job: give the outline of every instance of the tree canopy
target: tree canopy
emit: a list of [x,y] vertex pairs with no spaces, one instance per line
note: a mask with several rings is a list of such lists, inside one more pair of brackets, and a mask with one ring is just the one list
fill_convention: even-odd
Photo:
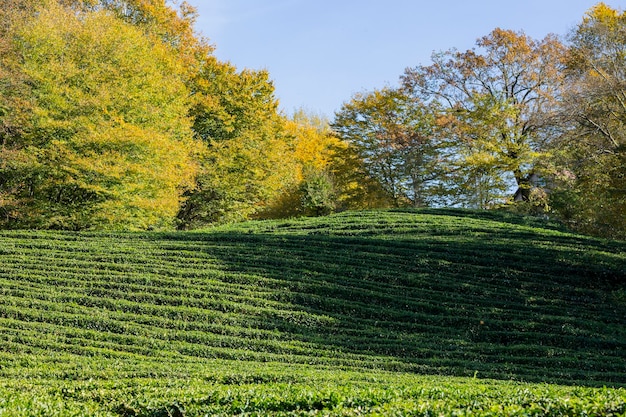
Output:
[[80,229],[94,227],[139,229],[168,226],[177,211],[183,189],[192,185],[197,165],[194,156],[198,150],[188,119],[188,92],[182,79],[180,65],[161,44],[151,42],[141,31],[101,10],[84,12],[51,2],[12,29],[11,44],[5,53],[16,57],[20,68],[5,66],[5,70],[16,75],[4,88],[2,118],[3,124],[0,175],[1,210],[4,221],[22,226]]
[[522,32],[496,29],[476,42],[477,48],[463,52],[452,50],[435,54],[431,65],[407,69],[402,78],[403,86],[412,94],[428,102],[436,102],[439,108],[440,128],[436,133],[444,136],[455,149],[457,172],[464,172],[472,187],[466,187],[471,196],[490,195],[479,199],[475,205],[485,208],[505,200],[512,179],[518,189],[513,192],[520,200],[530,200],[531,179],[540,172],[552,137],[552,114],[561,83],[564,46],[555,36],[550,35],[540,41],[533,40]]
[[[476,41],[476,47],[466,51],[450,50],[434,53],[430,64],[410,67],[403,73],[398,88],[386,88],[356,95],[337,112],[333,125],[339,137],[347,143],[356,144],[367,172],[380,182],[395,204],[414,204],[425,201],[405,193],[415,182],[405,175],[422,170],[430,205],[484,208],[504,208],[555,216],[584,231],[610,236],[626,236],[625,148],[626,126],[626,38],[625,13],[600,3],[591,9],[565,40],[552,34],[538,41],[523,33],[498,28]],[[400,145],[398,139],[410,134],[423,137],[422,141]],[[398,97],[402,97],[403,109],[415,109],[399,118]]]
[[395,206],[407,205],[420,206],[427,205],[432,197],[431,187],[440,179],[437,164],[437,140],[433,135],[433,126],[432,114],[427,107],[407,95],[404,90],[388,88],[368,93],[357,94],[337,113],[332,126],[338,135],[356,149],[365,167],[368,176],[377,179]]
[[187,3],[162,0],[5,0],[0,13],[0,227],[140,230],[202,227],[210,224],[254,218],[321,215],[338,210],[398,206],[444,206],[511,209],[559,217],[578,229],[607,236],[626,237],[626,14],[599,2],[564,39],[551,34],[538,41],[521,32],[497,28],[476,41],[475,47],[466,51],[450,50],[434,53],[430,63],[411,66],[399,78],[399,84],[353,95],[330,120],[301,110],[288,115],[280,111],[271,76],[266,70],[239,69],[214,57],[211,43],[195,31],[196,10]]
[[561,170],[562,174],[559,179],[559,188],[555,194],[554,207],[560,216],[585,231],[597,233],[607,236],[626,237],[626,12],[614,10],[601,2],[590,10],[579,25],[570,35],[570,46],[567,56],[567,66],[565,71],[567,83],[562,95],[562,113],[564,122],[569,123],[569,129],[561,136],[559,141]]

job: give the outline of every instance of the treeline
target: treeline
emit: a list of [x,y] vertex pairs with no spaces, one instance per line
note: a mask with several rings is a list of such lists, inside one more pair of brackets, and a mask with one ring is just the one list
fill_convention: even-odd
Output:
[[556,216],[581,231],[613,237],[626,237],[626,13],[600,3],[589,11],[564,42],[553,34],[537,41],[520,32],[496,29],[476,42],[476,47],[467,51],[450,50],[434,54],[431,63],[406,69],[398,86],[355,95],[336,115],[333,126],[339,137],[357,149],[369,175],[377,179],[396,205],[423,205],[493,208],[505,207],[520,211]]
[[476,48],[465,52],[454,50],[434,54],[430,64],[405,70],[400,85],[356,95],[337,112],[332,123],[302,111],[286,116],[280,112],[268,72],[239,69],[214,57],[210,43],[194,31],[195,10],[185,2],[176,6],[165,0],[4,0],[0,15],[0,228],[112,229],[131,230],[189,228],[236,220],[325,214],[337,210],[395,206],[511,207],[517,210],[552,214],[587,232],[623,237],[626,233],[626,153],[626,14],[600,3],[591,10],[564,42],[553,35],[536,41],[521,33],[497,29],[477,42]]
[[129,230],[187,228],[253,217],[270,217],[320,213],[339,208],[358,208],[370,198],[360,191],[366,185],[352,174],[359,162],[344,143],[329,134],[327,123],[301,111],[288,118],[279,113],[272,83],[266,71],[238,70],[229,63],[217,61],[207,40],[194,33],[195,10],[184,2],[176,8],[164,0],[3,0],[0,17],[0,228],[123,229]]

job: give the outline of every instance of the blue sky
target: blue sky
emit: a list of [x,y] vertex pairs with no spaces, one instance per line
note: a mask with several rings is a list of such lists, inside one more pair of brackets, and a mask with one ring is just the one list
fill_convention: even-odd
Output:
[[[534,38],[540,39],[549,33],[564,35],[580,21],[587,10],[598,2],[594,0],[296,0],[186,0],[199,10],[197,29],[216,46],[215,54],[219,59],[230,62],[239,68],[267,69],[274,82],[282,110],[289,114],[299,107],[325,115],[332,119],[335,111],[355,93],[395,85],[406,67],[429,63],[432,52],[456,48],[464,51],[474,46],[476,39],[485,35],[495,28],[522,30]],[[618,9],[626,9],[626,0],[605,0],[606,4]]]

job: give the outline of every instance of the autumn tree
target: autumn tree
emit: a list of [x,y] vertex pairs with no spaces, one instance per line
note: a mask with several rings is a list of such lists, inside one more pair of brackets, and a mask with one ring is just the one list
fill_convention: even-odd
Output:
[[32,106],[28,98],[29,87],[27,78],[20,67],[21,56],[12,39],[13,35],[24,22],[37,10],[37,0],[7,0],[0,11],[0,173],[0,224],[5,224],[11,220],[21,204],[21,199],[17,191],[24,186],[23,172],[28,169],[32,164],[31,158],[20,151],[20,147],[13,142],[13,138],[24,135],[29,116],[32,112]]
[[194,82],[194,99],[190,114],[196,136],[206,145],[208,150],[201,158],[201,170],[194,189],[187,192],[186,200],[178,214],[179,228],[189,228],[212,223],[246,219],[260,211],[282,186],[282,170],[289,168],[281,163],[281,154],[286,150],[282,132],[282,120],[277,111],[278,102],[274,96],[274,88],[267,71],[238,70],[230,64],[211,59],[204,63]]
[[[456,158],[451,169],[463,176],[464,188],[476,182],[475,194],[484,193],[487,197],[485,201],[504,201],[506,195],[500,194],[511,179],[518,190],[508,196],[516,195],[520,200],[528,200],[534,185],[533,179],[543,175],[543,163],[548,155],[548,143],[551,139],[554,125],[552,111],[560,86],[564,47],[555,36],[550,35],[539,41],[532,39],[523,33],[497,29],[477,41],[477,49],[460,52],[454,49],[433,55],[432,65],[408,68],[402,78],[403,84],[410,94],[428,103],[436,103],[440,108],[439,120],[444,120],[437,133],[453,147]],[[499,191],[490,197],[487,193]]]
[[[109,12],[119,19],[142,30],[147,35],[158,41],[175,52],[180,63],[188,68],[192,75],[197,71],[199,62],[204,62],[210,55],[212,48],[205,39],[199,37],[195,31],[194,26],[197,16],[197,10],[187,2],[172,2],[168,0],[57,0],[60,4],[81,12],[105,11]],[[9,0],[23,2],[32,0]]]
[[354,145],[346,142],[337,137],[339,141],[338,145],[333,147],[333,156],[330,168],[331,177],[333,181],[336,203],[336,210],[355,210],[385,208],[393,206],[393,202],[379,180],[371,175],[364,160],[360,156],[359,149]]
[[[272,84],[266,71],[237,70],[234,66],[216,60],[211,46],[194,32],[195,10],[184,1],[174,8],[165,0],[9,0],[13,7],[2,9],[0,51],[5,82],[1,84],[0,117],[3,135],[0,186],[0,212],[9,224],[70,228],[99,227],[158,228],[171,223],[174,210],[178,227],[184,228],[250,217],[261,210],[285,187],[290,166],[281,162],[288,145]],[[136,210],[139,204],[157,211]],[[53,13],[57,22],[51,23]]]
[[626,236],[626,51],[626,12],[615,10],[600,2],[588,12],[581,22],[570,35],[570,48],[566,67],[567,83],[563,93],[562,106],[563,123],[570,127],[561,138],[558,148],[563,159],[559,181],[560,189],[553,195],[553,204],[559,214],[582,230],[607,236]]
[[[164,45],[146,36],[144,32],[103,10],[87,11],[60,5],[54,1],[47,1],[31,11],[19,25],[14,25],[2,41],[9,44],[2,56],[3,71],[10,71],[12,75],[3,86],[3,110],[0,114],[3,129],[0,137],[2,160],[0,167],[0,209],[4,224],[23,227],[144,229],[170,227],[178,209],[184,189],[192,185],[196,170],[195,155],[199,148],[194,140],[188,118],[188,91],[182,79],[183,68]],[[16,114],[21,124],[17,127]]]
[[188,114],[195,137],[203,143],[208,150],[199,157],[200,171],[193,188],[188,190],[177,216],[178,228],[196,227],[212,223],[245,219],[256,214],[281,187],[282,170],[287,169],[279,160],[284,146],[280,133],[282,127],[272,84],[266,71],[238,70],[230,64],[218,61],[212,54],[212,47],[193,30],[197,11],[185,1],[173,7],[165,0],[63,0],[67,5],[84,10],[105,10],[111,12],[118,18],[142,30],[146,35],[168,48],[183,70],[180,75],[187,88],[190,110]]
[[332,173],[336,147],[341,145],[339,140],[332,135],[326,118],[303,109],[299,109],[289,116],[283,117],[281,161],[282,175],[281,181],[282,187],[274,197],[268,201],[263,210],[259,212],[258,217],[265,218],[275,218],[308,215],[317,215],[326,214],[338,207],[338,196],[335,192],[335,182]]
[[350,102],[344,104],[336,114],[332,127],[338,137],[356,150],[362,161],[366,171],[365,177],[375,178],[385,191],[395,206],[410,205],[419,206],[428,205],[433,196],[432,191],[434,183],[437,179],[437,147],[432,134],[432,116],[422,102],[406,95],[402,89],[386,88],[370,92],[355,94]]

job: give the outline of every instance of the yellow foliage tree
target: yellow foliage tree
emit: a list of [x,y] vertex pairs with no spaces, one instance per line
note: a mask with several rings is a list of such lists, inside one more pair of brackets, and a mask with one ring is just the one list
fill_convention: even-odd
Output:
[[[283,124],[281,158],[282,177],[280,181],[281,187],[268,202],[263,210],[259,213],[259,217],[266,218],[286,217],[306,214],[304,199],[305,184],[314,177],[321,178],[328,174],[328,170],[334,154],[333,147],[339,142],[330,133],[328,123],[323,117],[308,113],[302,109],[297,111],[291,116],[283,119]],[[332,191],[330,186],[326,205],[332,205]],[[327,175],[326,179],[329,187],[332,180]]]
[[190,113],[195,134],[207,146],[207,151],[200,160],[201,170],[196,180],[196,186],[186,194],[186,200],[178,214],[179,228],[194,228],[209,224],[241,220],[250,218],[263,209],[266,203],[282,185],[282,170],[287,169],[282,157],[285,144],[282,138],[282,123],[277,111],[278,103],[274,96],[274,88],[266,71],[237,70],[234,66],[212,58],[205,61],[193,81],[194,96]]
[[[188,91],[183,82],[183,68],[164,45],[151,39],[142,31],[105,11],[79,11],[50,0],[15,31],[13,49],[21,57],[20,75],[27,79],[29,103],[32,111],[23,130],[18,133],[3,131],[3,159],[0,192],[20,204],[2,206],[5,223],[25,227],[139,229],[171,227],[185,188],[191,187],[197,169],[194,157],[201,149],[194,140],[188,117]],[[17,108],[7,110],[6,114],[23,111]],[[23,91],[6,91],[10,97]]]
[[340,139],[332,130],[326,118],[300,109],[291,116],[284,119],[281,167],[282,187],[268,203],[265,209],[259,213],[260,218],[275,218],[308,215],[322,215],[335,210],[356,209],[378,207],[388,204],[383,191],[364,171],[362,161],[356,149]]

